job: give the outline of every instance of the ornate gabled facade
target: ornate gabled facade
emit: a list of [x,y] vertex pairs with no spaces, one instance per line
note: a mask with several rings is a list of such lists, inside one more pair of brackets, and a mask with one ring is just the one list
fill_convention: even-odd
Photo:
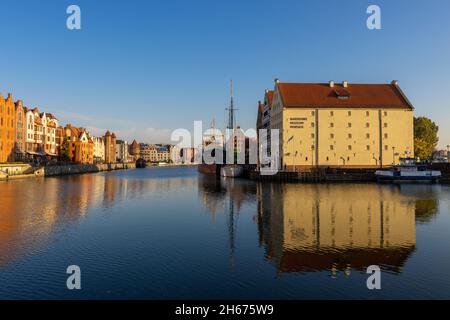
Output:
[[0,93],[0,162],[13,162],[15,159],[15,128],[16,124],[15,113],[15,105],[13,101],[12,94],[9,94],[5,100]]
[[26,120],[25,115],[27,108],[23,106],[22,100],[18,100],[15,104],[16,117],[15,134],[15,157],[16,161],[25,159],[26,155]]
[[93,140],[85,128],[78,128],[73,126],[69,124],[65,128],[65,135],[67,138],[69,145],[69,155],[70,161],[74,163],[85,164],[94,164],[94,144]]

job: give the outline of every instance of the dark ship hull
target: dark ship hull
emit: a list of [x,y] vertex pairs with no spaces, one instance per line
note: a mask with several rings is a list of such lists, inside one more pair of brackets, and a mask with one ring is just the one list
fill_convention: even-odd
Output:
[[218,164],[205,164],[203,163],[198,165],[198,171],[203,174],[206,174],[220,176],[220,172],[222,165]]
[[137,160],[136,163],[136,168],[146,168],[147,165],[144,159],[141,158]]

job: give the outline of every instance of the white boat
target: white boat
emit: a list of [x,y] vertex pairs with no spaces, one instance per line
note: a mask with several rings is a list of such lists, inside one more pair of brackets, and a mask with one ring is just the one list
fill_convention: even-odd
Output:
[[222,177],[232,177],[234,178],[242,176],[244,171],[243,166],[237,165],[226,165],[221,168],[221,172],[220,173]]
[[415,165],[416,159],[412,158],[400,158],[401,164],[396,166],[391,169],[387,170],[379,170],[375,172],[378,182],[436,182],[440,179],[441,175],[441,171],[432,170],[428,170],[426,166],[422,165]]

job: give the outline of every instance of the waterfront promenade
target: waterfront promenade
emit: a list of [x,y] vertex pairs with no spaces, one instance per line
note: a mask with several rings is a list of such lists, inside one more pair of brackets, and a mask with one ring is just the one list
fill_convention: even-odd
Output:
[[135,169],[137,165],[134,163],[113,163],[109,164],[73,164],[54,166],[38,167],[34,167],[24,164],[16,164],[0,165],[0,181],[13,180],[32,178],[56,176],[60,176],[76,174],[94,173],[98,172],[118,170]]

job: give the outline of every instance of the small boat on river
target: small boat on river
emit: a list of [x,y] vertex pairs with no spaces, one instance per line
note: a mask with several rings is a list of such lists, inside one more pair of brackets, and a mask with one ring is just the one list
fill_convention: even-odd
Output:
[[438,182],[441,177],[441,172],[434,170],[429,170],[426,165],[416,164],[416,158],[403,158],[399,160],[401,161],[400,165],[393,166],[391,169],[381,170],[375,172],[378,182],[397,183],[433,183]]

